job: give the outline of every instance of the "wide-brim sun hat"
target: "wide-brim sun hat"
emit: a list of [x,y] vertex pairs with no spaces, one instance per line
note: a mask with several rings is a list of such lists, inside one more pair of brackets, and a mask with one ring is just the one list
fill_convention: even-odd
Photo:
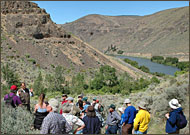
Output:
[[130,99],[125,99],[124,104],[126,104],[131,103]]
[[57,99],[53,98],[51,99],[50,99],[48,103],[49,103],[49,106],[51,106],[53,110],[54,111],[56,111],[54,112],[58,111],[59,105],[59,103]]
[[143,108],[141,109],[147,110],[146,105],[148,105],[144,102],[140,102],[138,105],[138,107]]
[[173,109],[179,109],[177,108],[181,107],[181,103],[180,105],[177,99],[173,99],[169,102],[169,106]]

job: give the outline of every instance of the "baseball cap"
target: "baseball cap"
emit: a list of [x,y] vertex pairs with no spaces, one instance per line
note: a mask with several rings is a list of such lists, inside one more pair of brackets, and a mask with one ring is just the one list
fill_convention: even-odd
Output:
[[112,104],[108,107],[114,109],[115,111],[116,106],[113,104]]
[[17,86],[16,85],[12,85],[10,89],[13,90],[17,90]]

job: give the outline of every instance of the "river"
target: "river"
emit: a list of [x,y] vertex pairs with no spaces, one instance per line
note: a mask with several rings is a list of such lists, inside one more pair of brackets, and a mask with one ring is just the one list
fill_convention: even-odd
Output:
[[171,66],[167,66],[165,65],[152,62],[151,61],[150,59],[141,58],[137,57],[126,56],[120,55],[114,55],[114,57],[122,59],[128,58],[128,59],[138,62],[138,65],[141,66],[143,65],[149,68],[151,70],[149,71],[153,73],[156,72],[163,73],[165,74],[174,76],[174,74],[176,71],[180,71],[181,70],[176,67]]

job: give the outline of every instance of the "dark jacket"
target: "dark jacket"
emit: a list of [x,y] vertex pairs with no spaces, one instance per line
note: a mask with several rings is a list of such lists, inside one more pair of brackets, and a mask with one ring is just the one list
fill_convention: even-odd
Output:
[[181,106],[180,108],[174,110],[169,113],[169,119],[167,119],[166,126],[166,133],[175,133],[177,129],[178,130],[179,130],[176,125],[177,121],[178,113],[182,111],[182,110]]
[[97,116],[93,117],[85,116],[83,119],[84,124],[85,122],[85,126],[83,130],[83,134],[100,134],[100,128],[101,124],[99,118]]

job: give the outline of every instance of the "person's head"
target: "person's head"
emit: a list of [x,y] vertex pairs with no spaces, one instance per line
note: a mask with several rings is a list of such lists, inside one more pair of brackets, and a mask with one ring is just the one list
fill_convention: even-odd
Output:
[[63,113],[70,113],[72,106],[69,104],[63,104],[63,109],[62,107]]
[[126,104],[126,106],[130,106],[131,104],[131,103],[130,99],[125,99],[124,104]]
[[116,108],[114,104],[111,104],[109,107],[109,112],[111,112],[115,111],[115,107]]
[[96,115],[96,114],[95,110],[93,106],[88,106],[87,110],[87,114],[85,114],[89,117],[95,117]]
[[21,88],[24,89],[26,88],[26,85],[23,81],[21,84]]
[[169,103],[169,105],[172,110],[177,109],[181,107],[181,103],[180,105],[177,99],[172,99]]
[[48,101],[45,101],[46,106],[50,105],[49,104]]
[[39,104],[42,108],[43,104],[45,98],[45,94],[43,93],[41,94],[40,95],[38,101]]
[[10,88],[11,92],[16,93],[17,91],[18,90],[16,85],[12,85]]
[[82,100],[82,101],[86,101],[87,103],[88,97],[84,97]]
[[62,97],[63,100],[66,100],[67,96],[67,94],[63,94]]
[[66,100],[69,102],[67,103],[73,103],[73,99],[74,100],[72,97],[68,97]]
[[97,98],[93,98],[93,102],[91,103],[96,104],[96,102]]
[[78,96],[78,101],[82,100],[83,98],[83,96],[81,95]]
[[83,102],[84,101],[80,100],[78,102],[80,108],[83,108]]
[[139,110],[147,110],[147,106],[146,108],[147,105],[146,102],[142,101],[138,104]]
[[49,111],[58,112],[59,104],[58,100],[54,98],[51,98],[49,101],[49,105],[47,106],[51,107],[51,110]]

